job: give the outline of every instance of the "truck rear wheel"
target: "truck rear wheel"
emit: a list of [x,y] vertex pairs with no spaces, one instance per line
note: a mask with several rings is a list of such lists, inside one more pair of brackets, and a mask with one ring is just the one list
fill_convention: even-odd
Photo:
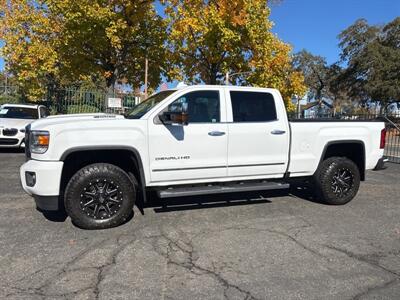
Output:
[[314,180],[316,191],[316,195],[318,199],[325,203],[333,205],[342,205],[348,203],[354,198],[358,191],[360,183],[360,173],[358,168],[354,162],[344,157],[331,157],[322,162],[315,175],[314,176]]
[[132,212],[136,196],[135,187],[128,174],[118,167],[114,165],[103,163],[97,163],[85,167],[78,171],[70,180],[66,188],[65,197],[65,208],[73,223],[79,227],[86,229],[103,229],[117,226],[125,222]]

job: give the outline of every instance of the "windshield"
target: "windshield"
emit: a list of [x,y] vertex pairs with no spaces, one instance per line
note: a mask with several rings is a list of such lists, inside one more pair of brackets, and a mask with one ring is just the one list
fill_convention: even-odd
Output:
[[4,118],[23,119],[38,119],[38,111],[36,108],[18,107],[5,106],[0,108],[0,118]]
[[156,94],[152,96],[145,101],[141,103],[134,107],[127,117],[129,119],[138,119],[145,115],[145,114],[162,101],[170,95],[176,91],[174,90],[166,90],[168,91],[163,91]]

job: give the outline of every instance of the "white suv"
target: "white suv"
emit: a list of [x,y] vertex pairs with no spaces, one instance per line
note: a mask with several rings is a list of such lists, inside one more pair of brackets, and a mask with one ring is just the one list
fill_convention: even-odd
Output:
[[7,148],[24,147],[25,145],[24,141],[25,135],[25,127],[32,122],[37,119],[42,118],[49,116],[49,110],[45,106],[41,105],[10,104],[5,104],[0,107],[0,148]]

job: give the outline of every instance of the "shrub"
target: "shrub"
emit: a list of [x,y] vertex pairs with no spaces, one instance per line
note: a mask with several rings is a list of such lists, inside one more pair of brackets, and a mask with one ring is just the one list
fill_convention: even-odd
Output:
[[4,95],[0,95],[0,105],[8,103],[18,103],[20,102],[18,97],[14,95],[10,95],[2,94]]

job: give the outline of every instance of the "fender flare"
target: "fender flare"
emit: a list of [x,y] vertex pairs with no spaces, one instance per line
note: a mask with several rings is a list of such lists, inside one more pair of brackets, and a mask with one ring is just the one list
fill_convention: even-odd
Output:
[[363,169],[360,175],[363,181],[365,179],[366,159],[365,143],[361,140],[333,140],[335,141],[330,141],[326,143],[321,154],[319,162],[317,166],[317,171],[323,161],[325,156],[328,149],[331,145],[340,144],[357,144],[361,145],[363,153],[362,152],[363,158]]
[[129,146],[118,145],[106,146],[99,146],[96,145],[92,146],[85,146],[73,147],[68,149],[61,154],[60,161],[64,162],[69,155],[76,152],[88,151],[103,150],[124,150],[128,151],[132,153],[137,163],[141,186],[142,196],[145,204],[147,200],[146,195],[146,183],[144,170],[142,160],[140,155],[137,149],[133,147]]

